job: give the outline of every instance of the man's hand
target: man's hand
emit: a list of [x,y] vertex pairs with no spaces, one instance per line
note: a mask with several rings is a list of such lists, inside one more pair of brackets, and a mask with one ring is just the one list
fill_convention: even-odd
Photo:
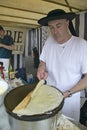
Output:
[[0,43],[0,47],[2,47],[9,50],[15,50],[15,45],[10,45],[10,46]]
[[47,71],[46,70],[46,63],[45,63],[41,61],[38,68],[37,72],[37,76],[39,80],[43,79],[46,80],[48,75]]
[[65,99],[66,98],[71,96],[71,95],[70,91],[67,91],[63,93]]
[[15,50],[15,45],[11,45],[10,47],[9,45],[9,50]]
[[43,79],[46,80],[48,75],[49,74],[45,71],[40,69],[38,69],[37,74],[37,76],[39,80]]

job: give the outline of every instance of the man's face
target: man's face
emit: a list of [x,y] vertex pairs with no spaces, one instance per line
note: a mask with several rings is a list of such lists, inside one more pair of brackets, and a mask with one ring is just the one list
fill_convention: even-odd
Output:
[[0,30],[0,37],[1,39],[4,35],[4,30]]
[[52,35],[57,42],[61,43],[66,36],[68,32],[68,29],[69,21],[65,19],[60,19],[58,20],[53,20],[48,22],[48,25],[50,29]]

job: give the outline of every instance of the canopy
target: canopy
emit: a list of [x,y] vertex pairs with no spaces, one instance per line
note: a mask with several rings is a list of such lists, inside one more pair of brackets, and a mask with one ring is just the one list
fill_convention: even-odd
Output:
[[71,11],[74,12],[79,13],[77,12],[86,11],[87,9],[87,0],[0,0],[0,24],[3,25],[8,26],[6,25],[12,26],[16,26],[30,28],[30,27],[35,28],[39,26],[37,22],[37,20],[45,16],[50,10],[60,8],[58,9],[63,9],[67,12]]

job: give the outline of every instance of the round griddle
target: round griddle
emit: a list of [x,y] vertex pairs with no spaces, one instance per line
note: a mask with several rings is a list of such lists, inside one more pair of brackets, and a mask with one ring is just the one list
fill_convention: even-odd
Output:
[[60,105],[54,109],[45,113],[41,114],[33,115],[27,115],[19,116],[11,111],[24,99],[24,98],[27,94],[35,88],[36,84],[28,84],[30,85],[26,85],[18,87],[12,90],[6,95],[4,99],[4,103],[7,113],[14,118],[19,119],[17,120],[30,121],[37,121],[47,119],[56,115],[62,108],[64,103],[64,98],[62,101]]

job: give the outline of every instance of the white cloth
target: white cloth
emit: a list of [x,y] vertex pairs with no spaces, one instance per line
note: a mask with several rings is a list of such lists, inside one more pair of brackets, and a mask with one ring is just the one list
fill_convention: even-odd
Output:
[[65,103],[64,101],[64,105],[62,111],[62,112],[65,116],[70,117],[74,119],[79,122],[80,112],[80,97],[79,99],[80,95],[80,91],[79,93],[73,94],[72,97],[66,98]]
[[9,59],[1,58],[0,57],[0,62],[3,62],[3,66],[5,71],[7,71],[9,67]]
[[[72,88],[81,78],[82,74],[87,73],[87,59],[86,61],[87,55],[87,41],[86,41],[83,39],[73,36],[65,43],[65,47],[60,46],[60,44],[59,44],[50,36],[47,40],[43,48],[42,52],[40,56],[40,60],[44,61],[46,63],[46,67],[48,72],[47,84],[55,86],[63,92]],[[81,94],[77,93],[77,98],[76,96],[77,103],[79,107],[77,107],[77,104],[74,108],[76,112],[80,108],[80,104],[79,99],[80,99],[80,95]],[[75,102],[75,98],[71,97],[73,98],[67,98],[68,104],[71,105]],[[65,102],[64,107],[65,107],[66,101]],[[66,110],[67,108],[64,108],[66,112]],[[78,113],[77,116],[79,115]],[[71,118],[71,115],[70,116]]]

